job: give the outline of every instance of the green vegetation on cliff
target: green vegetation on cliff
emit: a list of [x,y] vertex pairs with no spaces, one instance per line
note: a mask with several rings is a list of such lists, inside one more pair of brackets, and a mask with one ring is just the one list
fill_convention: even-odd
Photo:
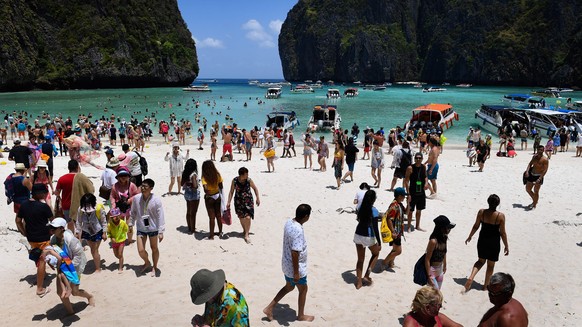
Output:
[[0,90],[21,90],[35,88],[57,89],[62,88],[91,88],[183,85],[189,83],[197,76],[199,69],[194,41],[181,16],[175,0],[97,0],[89,1],[29,0],[25,1],[11,0],[0,0],[0,17],[3,27],[0,31]]
[[581,1],[555,0],[495,0],[491,1],[463,0],[300,0],[287,16],[279,37],[279,50],[285,79],[296,81],[308,79],[378,82],[421,79],[430,82],[466,82],[482,84],[561,85],[582,86],[582,67],[579,47],[582,42],[582,5]]

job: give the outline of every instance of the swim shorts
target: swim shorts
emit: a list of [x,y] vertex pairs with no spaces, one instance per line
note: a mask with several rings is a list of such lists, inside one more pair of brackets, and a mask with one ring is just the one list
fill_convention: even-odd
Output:
[[437,178],[439,168],[439,164],[437,163],[434,168],[432,172],[432,174],[428,174],[431,168],[431,165],[429,164],[428,163],[426,169],[427,173],[427,179],[430,180],[436,180]]
[[285,280],[291,284],[291,286],[302,285],[307,285],[307,276],[302,277],[297,281],[299,282],[294,282],[294,279],[291,277],[289,277],[285,276]]

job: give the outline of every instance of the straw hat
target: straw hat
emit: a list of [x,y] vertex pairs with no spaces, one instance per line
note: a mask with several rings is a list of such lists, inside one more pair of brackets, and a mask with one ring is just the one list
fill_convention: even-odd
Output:
[[26,168],[24,164],[25,163],[16,163],[15,166],[15,168],[13,169],[18,170],[26,170]]

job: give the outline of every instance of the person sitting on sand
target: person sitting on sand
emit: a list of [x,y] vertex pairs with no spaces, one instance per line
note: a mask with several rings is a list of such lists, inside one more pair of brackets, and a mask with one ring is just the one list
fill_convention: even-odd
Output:
[[515,283],[511,275],[499,272],[492,275],[488,290],[489,300],[495,306],[488,310],[482,318],[478,326],[481,327],[500,326],[523,327],[528,327],[528,313],[520,302],[512,297],[515,287]]
[[[368,190],[365,194],[357,214],[358,222],[354,236],[353,241],[356,245],[357,255],[356,273],[357,279],[355,287],[359,289],[364,285],[368,286],[372,284],[372,280],[370,276],[371,270],[375,265],[381,249],[380,235],[378,227],[378,221],[373,217],[372,208],[376,198],[376,192],[372,190]],[[365,256],[365,251],[366,247],[370,249],[371,257],[363,279],[362,277],[362,273]]]
[[429,286],[424,286],[417,291],[411,306],[411,311],[409,312],[404,320],[403,327],[431,327],[435,326],[450,327],[461,327],[463,326],[452,320],[442,313],[439,312],[442,307],[443,297],[442,293],[439,290]]
[[191,278],[190,282],[191,290],[190,294],[192,302],[196,305],[205,304],[204,315],[195,315],[191,322],[194,327],[203,326],[231,326],[242,327],[249,326],[249,309],[245,298],[241,292],[232,284],[226,280],[224,271],[220,269],[215,271],[211,271],[207,269],[199,269]]
[[297,286],[299,293],[298,302],[297,321],[314,321],[314,316],[305,314],[304,311],[308,289],[307,280],[307,246],[302,225],[309,220],[311,212],[311,207],[307,204],[302,204],[297,207],[294,219],[289,219],[285,225],[284,232],[282,262],[282,268],[286,282],[285,286],[279,290],[275,297],[267,307],[263,311],[269,321],[273,320],[273,309],[280,300]]

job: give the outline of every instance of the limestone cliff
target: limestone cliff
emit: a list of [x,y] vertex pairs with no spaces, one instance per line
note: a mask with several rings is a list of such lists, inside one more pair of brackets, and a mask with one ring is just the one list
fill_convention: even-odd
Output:
[[293,81],[317,80],[381,82],[388,81],[419,80],[434,82],[529,85],[582,86],[582,66],[580,45],[582,41],[582,2],[565,0],[515,0],[511,1],[443,0],[299,0],[285,20],[279,38],[279,50],[285,79]]
[[181,16],[176,0],[91,0],[87,1],[75,0],[0,0],[0,79],[0,90],[26,90],[35,88],[48,89],[141,87],[182,85],[190,83],[197,76],[199,69],[194,41]]

